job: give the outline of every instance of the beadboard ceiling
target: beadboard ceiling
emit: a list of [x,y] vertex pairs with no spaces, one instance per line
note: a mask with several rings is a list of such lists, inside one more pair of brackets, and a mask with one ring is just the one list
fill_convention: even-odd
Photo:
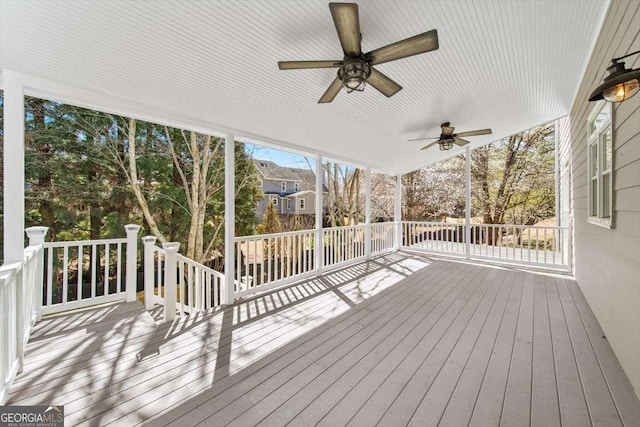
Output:
[[538,0],[524,1],[359,1],[363,52],[436,28],[439,35],[440,50],[380,65],[378,69],[405,87],[389,100],[370,86],[362,93],[340,93],[331,104],[316,103],[335,77],[336,69],[278,71],[277,60],[342,59],[342,52],[326,1],[90,1],[0,1],[0,68],[63,84],[74,91],[60,98],[88,106],[98,106],[147,119],[151,118],[213,131],[234,131],[242,140],[266,141],[326,155],[392,173],[407,172],[455,153],[437,150],[419,151],[420,144],[407,143],[408,139],[439,135],[439,124],[448,120],[460,131],[491,127],[494,135],[470,138],[474,147],[568,114],[607,9],[608,1],[585,0],[579,1]]

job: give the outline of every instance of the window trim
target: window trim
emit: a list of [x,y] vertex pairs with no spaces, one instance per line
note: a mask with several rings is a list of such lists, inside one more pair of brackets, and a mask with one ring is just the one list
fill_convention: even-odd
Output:
[[305,204],[305,200],[304,198],[300,198],[299,201],[299,208],[300,210],[304,210],[306,209],[305,206],[306,202]]
[[294,182],[293,187],[294,187],[294,191],[297,192],[299,191],[299,184],[298,182]]
[[287,209],[288,211],[292,209],[291,201],[293,201],[289,198],[287,198]]
[[286,183],[285,181],[281,181],[281,192],[286,192]]
[[[604,101],[600,101],[595,104],[588,117],[587,124],[587,211],[587,222],[594,225],[610,229],[614,229],[614,206],[613,202],[614,182],[613,183],[614,161],[613,151],[614,143],[614,110],[612,104]],[[592,124],[598,115],[605,109],[609,109],[609,120],[602,125],[597,131],[592,134]],[[604,169],[606,156],[603,136],[609,133],[610,137],[608,142],[610,146],[611,155],[611,159],[607,169]],[[609,177],[608,188],[609,196],[607,201],[602,200],[603,196],[604,175]],[[595,203],[596,215],[592,214],[594,186],[595,185],[596,200]],[[609,216],[604,218],[605,204],[608,204]],[[596,159],[594,161],[592,153],[594,147]],[[596,171],[593,170],[594,164]]]
[[275,208],[276,207],[278,206],[278,201],[279,197],[276,195],[271,195],[270,198],[270,202],[272,202]]

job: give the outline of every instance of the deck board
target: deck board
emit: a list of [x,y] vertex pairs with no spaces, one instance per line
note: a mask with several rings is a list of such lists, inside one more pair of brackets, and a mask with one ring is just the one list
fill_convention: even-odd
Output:
[[187,316],[170,323],[161,323],[161,311],[146,312],[138,303],[114,304],[51,316],[36,325],[27,349],[24,372],[19,374],[9,396],[9,404],[65,404],[66,425],[200,425],[419,425],[637,425],[638,401],[576,284],[568,279],[499,267],[441,259],[402,252],[387,255],[241,301],[225,309]]

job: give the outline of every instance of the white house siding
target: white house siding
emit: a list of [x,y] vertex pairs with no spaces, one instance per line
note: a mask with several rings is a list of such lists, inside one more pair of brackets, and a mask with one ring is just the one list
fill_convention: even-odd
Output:
[[[595,46],[569,117],[559,121],[560,143],[560,168],[569,159],[571,168],[571,201],[574,217],[574,268],[576,279],[605,333],[608,340],[633,386],[636,395],[640,396],[640,94],[622,103],[614,104],[613,122],[613,226],[613,230],[587,223],[587,118],[594,104],[587,101],[591,91],[601,83],[611,59],[640,49],[640,2],[636,0],[613,0]],[[636,55],[626,59],[626,66],[634,68],[640,67],[640,56]]]

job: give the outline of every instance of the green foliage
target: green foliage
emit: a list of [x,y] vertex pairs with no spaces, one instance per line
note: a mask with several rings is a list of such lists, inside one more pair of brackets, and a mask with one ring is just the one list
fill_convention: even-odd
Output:
[[554,134],[555,130],[553,124],[546,124],[511,136],[502,140],[476,149],[472,151],[472,187],[474,215],[482,216],[484,223],[500,224],[505,222],[519,224],[533,224],[541,220],[551,217],[555,214],[555,179],[554,175],[555,161],[554,151],[555,147]]
[[283,227],[280,221],[274,205],[270,200],[268,204],[267,204],[262,223],[256,227],[256,232],[259,234],[268,234],[279,233],[283,231]]
[[[188,181],[192,178],[194,162],[189,143],[192,133],[147,122],[135,122],[135,141],[129,141],[130,119],[41,99],[25,97],[25,226],[44,225],[50,228],[47,240],[73,240],[123,237],[125,224],[136,223],[144,226],[141,235],[151,234],[138,201],[133,195],[129,170],[128,148],[131,142],[135,143],[138,180],[152,216],[158,223],[161,231],[169,240],[182,242],[184,248],[188,239],[191,216],[187,191],[178,170],[178,164]],[[210,255],[223,251],[224,197],[224,140],[194,133],[201,148],[212,155],[207,174],[201,181],[207,185],[206,211],[202,223],[204,246]],[[255,226],[255,204],[262,196],[255,165],[245,153],[243,144],[236,144],[236,228],[238,233],[252,234]],[[0,91],[0,121],[2,117],[2,95]]]
[[[482,218],[483,223],[498,224],[506,223],[521,224],[532,224],[555,215],[554,147],[554,128],[552,124],[545,124],[484,146],[471,150],[472,206],[472,216]],[[443,217],[464,217],[465,196],[464,191],[464,157],[460,155],[407,174],[403,175],[403,218],[410,220],[439,219]]]

